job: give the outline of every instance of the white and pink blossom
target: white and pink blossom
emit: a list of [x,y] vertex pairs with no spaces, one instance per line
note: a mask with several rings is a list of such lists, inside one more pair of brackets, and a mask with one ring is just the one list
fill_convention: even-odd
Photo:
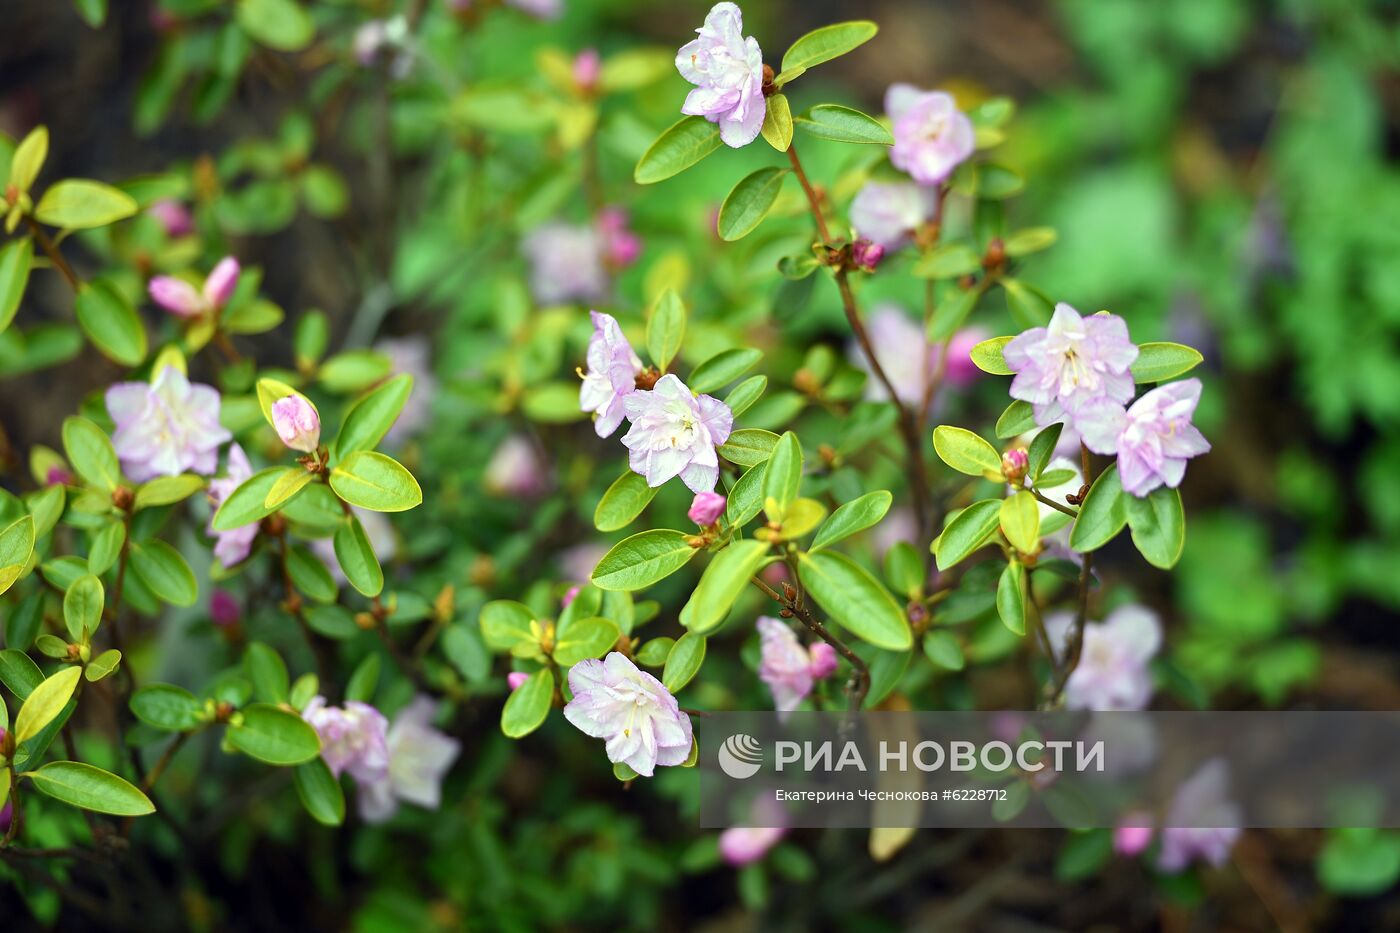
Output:
[[1096,453],[1117,455],[1119,477],[1124,490],[1133,496],[1144,496],[1160,486],[1178,487],[1184,476],[1187,460],[1209,451],[1212,447],[1192,422],[1202,389],[1200,380],[1192,378],[1161,386],[1146,393],[1127,409],[1104,398],[1083,406],[1075,421],[1085,444]]
[[1088,403],[1100,400],[1122,404],[1132,399],[1135,389],[1130,367],[1138,355],[1138,348],[1130,340],[1126,323],[1118,316],[1103,313],[1084,317],[1066,303],[1057,304],[1048,326],[1028,329],[1007,343],[1002,352],[1007,366],[1016,374],[1010,389],[1010,396],[1033,404],[1036,422],[1043,426],[1068,419],[1072,426],[1077,412]]
[[632,470],[645,477],[649,486],[656,487],[677,476],[694,492],[713,491],[719,475],[716,447],[728,440],[734,416],[726,404],[708,395],[696,395],[672,373],[660,378],[652,390],[637,390],[625,396],[623,402],[624,411],[632,426],[621,442],[630,450],[629,461]]
[[688,94],[681,113],[701,116],[719,126],[722,140],[726,145],[736,148],[750,144],[759,134],[765,117],[766,103],[763,93],[763,64],[761,50],[756,38],[743,36],[742,11],[732,1],[715,4],[708,14],[702,27],[697,30],[698,38],[679,48],[675,65],[684,79],[697,86]]
[[461,744],[432,725],[439,704],[431,698],[420,694],[404,709],[397,714],[386,735],[387,771],[377,780],[360,782],[357,803],[361,816],[368,823],[381,823],[392,817],[402,801],[433,811],[441,805],[441,785],[447,772],[460,754]]
[[161,476],[173,476],[188,471],[210,476],[217,470],[219,446],[233,436],[219,422],[221,398],[218,391],[211,386],[190,383],[185,374],[173,366],[165,366],[151,383],[137,382],[116,383],[105,394],[106,407],[115,424],[112,441],[127,478],[139,483]]
[[640,669],[621,653],[614,651],[601,660],[588,659],[575,664],[569,671],[568,680],[573,699],[563,708],[566,719],[590,737],[606,739],[606,752],[610,762],[627,764],[639,775],[650,777],[657,766],[679,766],[688,759],[692,746],[692,725],[689,716],[681,711],[675,698],[658,679]]
[[945,92],[923,91],[908,84],[894,84],[887,90],[884,107],[892,122],[893,146],[890,151],[890,162],[922,185],[938,185],[945,181],[957,166],[971,155],[975,148],[975,130],[969,118],[959,110],[953,97]]
[[607,437],[614,433],[625,417],[624,399],[636,390],[636,377],[643,370],[642,363],[613,317],[605,313],[590,311],[594,329],[587,348],[587,369],[580,390],[580,409],[595,414],[594,428],[599,437]]

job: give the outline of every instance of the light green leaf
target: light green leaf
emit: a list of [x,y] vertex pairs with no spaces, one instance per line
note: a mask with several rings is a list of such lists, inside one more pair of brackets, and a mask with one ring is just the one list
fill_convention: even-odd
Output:
[[230,746],[259,761],[276,766],[292,766],[306,763],[321,754],[320,741],[315,730],[297,714],[269,704],[256,703],[244,707],[238,715],[238,721],[229,725],[225,733],[225,740]]
[[338,587],[330,572],[320,558],[305,547],[293,546],[287,550],[287,570],[297,591],[316,602],[331,603],[337,599]]
[[838,507],[821,527],[813,541],[811,549],[816,551],[877,524],[887,513],[892,503],[892,495],[889,491],[877,490],[861,496]]
[[205,487],[205,477],[193,474],[181,474],[174,476],[164,476],[155,478],[138,487],[135,494],[134,505],[137,510],[173,504],[184,500]]
[[311,483],[317,475],[300,466],[286,468],[279,474],[266,495],[263,505],[270,513],[287,504]]
[[677,639],[663,636],[649,640],[639,648],[635,656],[637,663],[644,666],[657,667],[665,664]]
[[1024,567],[1019,562],[1013,561],[1008,564],[999,577],[996,596],[996,604],[999,616],[1004,625],[1016,635],[1023,636],[1025,632],[1026,601],[1025,574]]
[[343,823],[345,815],[345,800],[343,788],[324,761],[319,757],[295,767],[293,774],[298,795],[308,813],[319,823],[326,826],[338,826]]
[[996,436],[1000,439],[1010,439],[1035,429],[1036,424],[1033,407],[1027,402],[1018,399],[1012,401],[999,418],[995,427]]
[[933,431],[933,444],[938,455],[946,464],[959,472],[974,476],[983,476],[989,474],[1001,477],[1001,456],[993,445],[972,431],[949,425],[941,425]]
[[1011,341],[1014,337],[996,337],[976,344],[970,352],[970,357],[973,363],[985,372],[995,375],[1012,375],[1013,371],[1006,365],[1002,352],[1005,345]]
[[755,375],[744,380],[731,390],[724,400],[736,419],[755,403],[765,392],[768,382],[767,376]]
[[352,405],[345,415],[335,443],[336,457],[346,457],[360,450],[371,450],[382,440],[397,419],[413,390],[413,378],[407,374],[401,374],[389,379]]
[[237,0],[236,17],[238,23],[256,42],[278,51],[290,52],[302,50],[311,42],[315,33],[315,25],[310,13],[294,0]]
[[81,577],[70,586],[64,595],[63,608],[65,623],[71,641],[75,643],[86,643],[91,637],[101,619],[105,597],[103,584],[96,575],[88,574]]
[[1001,504],[999,517],[1001,530],[1013,547],[1024,555],[1034,553],[1039,545],[1040,508],[1032,493],[1022,490],[1004,499]]
[[799,441],[793,432],[789,431],[783,434],[773,449],[764,476],[762,494],[769,520],[780,523],[786,518],[787,509],[798,495],[802,479],[803,455]]
[[0,248],[0,332],[4,332],[14,318],[19,306],[27,284],[32,265],[32,242],[27,237],[13,240]]
[[35,539],[35,529],[33,517],[26,514],[0,531],[0,593],[4,593],[17,580],[28,564],[33,551]]
[[653,364],[662,371],[666,371],[682,345],[687,325],[687,309],[679,296],[673,288],[667,288],[661,294],[653,307],[647,323],[646,338],[647,350]]
[[364,390],[388,376],[392,370],[392,362],[386,354],[377,351],[360,349],[342,352],[325,361],[317,372],[317,380],[329,391],[340,395]]
[[129,566],[136,577],[158,598],[175,606],[186,607],[193,605],[197,597],[197,582],[192,570],[178,551],[166,542],[158,540],[150,540],[142,543],[131,543],[129,550]]
[[1119,533],[1127,523],[1127,507],[1116,465],[1105,470],[1094,482],[1081,506],[1070,535],[1070,548],[1081,553],[1097,550]]
[[342,571],[352,586],[364,596],[372,598],[380,594],[384,584],[383,572],[377,557],[358,517],[351,515],[346,522],[336,530],[333,540],[333,548]]
[[14,648],[7,648],[0,652],[0,681],[21,701],[26,700],[43,681],[43,674],[31,658],[21,650]]
[[274,466],[257,472],[238,486],[224,501],[216,512],[212,523],[215,531],[226,532],[260,521],[277,510],[266,506],[267,497],[273,486],[287,469],[283,467]]
[[716,553],[704,572],[694,591],[680,613],[679,620],[689,631],[702,635],[709,634],[721,625],[735,602],[765,561],[769,548],[765,542],[749,539],[735,541]]
[[535,620],[534,614],[530,608],[521,603],[510,600],[493,600],[483,605],[479,618],[479,627],[488,646],[497,651],[510,651],[520,643],[536,641],[535,629],[531,627]]
[[1040,226],[1014,231],[1004,239],[1004,247],[1007,255],[1013,257],[1020,257],[1047,249],[1057,241],[1057,231],[1052,227]]
[[422,503],[422,489],[409,471],[392,458],[374,451],[357,451],[347,457],[331,471],[330,486],[345,502],[375,511],[386,512],[398,512],[414,508]]
[[923,255],[913,266],[912,272],[916,277],[926,279],[940,279],[957,278],[980,270],[982,263],[981,257],[964,243],[948,243],[937,247]]
[[844,555],[832,550],[799,554],[798,576],[809,594],[835,621],[858,637],[876,647],[892,651],[907,651],[912,645],[912,634],[904,612],[887,590],[866,570]]
[[934,551],[939,571],[949,569],[986,543],[996,531],[999,526],[1001,499],[988,499],[973,503],[963,510],[950,522],[936,541]]
[[662,681],[667,690],[674,694],[678,692],[691,681],[702,665],[706,652],[707,638],[692,631],[686,633],[676,642],[667,656],[663,672]]
[[70,761],[54,761],[27,775],[35,788],[49,797],[85,810],[117,816],[132,817],[147,815],[156,811],[155,807],[143,792],[117,775],[85,763]]
[[691,536],[674,530],[654,529],[631,536],[614,545],[600,561],[591,576],[592,583],[602,590],[631,591],[642,589],[655,583],[678,570],[693,558],[698,549],[688,543]]
[[962,648],[955,635],[945,630],[935,630],[927,633],[924,639],[923,646],[926,655],[935,665],[946,670],[959,671],[965,667],[965,658]]
[[743,474],[731,489],[728,496],[725,516],[729,525],[739,527],[751,520],[762,510],[762,490],[766,469],[766,461],[751,467]]
[[77,416],[70,416],[64,420],[62,428],[63,447],[68,460],[80,477],[88,484],[109,492],[115,489],[120,481],[121,475],[117,456],[109,438],[93,421]]
[[84,670],[84,678],[90,682],[99,682],[115,671],[121,661],[122,655],[118,649],[109,649],[99,654],[88,663]]
[[63,485],[51,485],[24,495],[25,505],[34,519],[34,535],[37,541],[52,530],[63,513],[66,502],[66,491]]
[[1048,426],[1036,434],[1029,445],[1027,457],[1027,475],[1034,480],[1039,481],[1057,446],[1063,427],[1063,423],[1056,423]]
[[878,25],[869,21],[849,21],[824,26],[806,34],[794,42],[783,56],[781,70],[785,72],[796,68],[807,69],[846,54],[873,38],[878,33]]
[[651,145],[638,162],[634,171],[634,180],[639,184],[652,184],[674,176],[707,157],[723,145],[717,125],[709,122],[700,116],[686,116],[662,133]]
[[508,697],[502,712],[501,725],[502,731],[508,738],[520,738],[534,731],[542,725],[548,714],[554,693],[554,675],[548,667],[536,672]]
[[561,620],[556,632],[554,649],[552,656],[559,665],[567,667],[586,659],[601,657],[615,646],[620,634],[617,625],[607,619],[595,616],[576,618],[571,616]]
[[789,102],[785,94],[777,93],[767,99],[764,121],[761,128],[762,137],[777,151],[785,153],[790,146],[793,134],[794,125]]
[[123,191],[104,183],[83,179],[67,179],[58,182],[46,190],[34,210],[35,218],[45,224],[65,229],[85,229],[105,226],[134,215],[138,209],[137,202]]
[[64,708],[72,696],[81,675],[81,669],[76,666],[69,666],[48,677],[32,690],[24,701],[15,719],[14,726],[14,741],[16,745],[22,744],[40,733]]
[[1052,316],[1054,304],[1044,292],[1026,283],[1011,278],[1002,278],[1001,283],[1004,289],[1007,305],[1013,319],[1021,328],[1028,328],[1045,326]]
[[818,104],[794,119],[794,125],[815,137],[841,142],[893,146],[893,138],[888,129],[877,120],[855,109],[834,104]]
[[759,169],[741,179],[728,194],[721,206],[718,217],[717,230],[723,240],[734,241],[742,238],[757,228],[776,202],[788,170],[772,166]]
[[1178,343],[1164,342],[1150,342],[1138,345],[1139,355],[1130,368],[1136,383],[1154,383],[1173,379],[1195,368],[1203,359],[1202,354],[1193,348]]
[[47,157],[49,145],[49,134],[46,126],[40,125],[29,132],[16,148],[11,160],[8,181],[9,185],[13,185],[20,193],[28,192],[37,178]]
[[606,491],[595,509],[594,524],[599,531],[608,532],[615,531],[625,527],[637,518],[655,496],[657,488],[648,486],[645,477],[628,469]]
[[105,279],[97,279],[81,285],[76,296],[75,309],[78,323],[92,344],[109,359],[126,366],[136,366],[144,360],[148,347],[146,331],[139,315],[123,293]]
[[129,705],[136,718],[147,725],[163,731],[187,731],[198,727],[202,724],[203,705],[199,699],[183,688],[174,685],[157,683],[144,686],[132,696]]
[[742,429],[732,432],[727,441],[717,448],[718,453],[728,461],[742,467],[752,467],[768,460],[779,439],[778,435],[772,432],[760,429]]
[[1133,542],[1139,551],[1148,562],[1161,569],[1171,569],[1178,561],[1184,548],[1185,538],[1185,515],[1178,489],[1163,486],[1155,489],[1145,497],[1125,495],[1123,499]]
[[711,393],[736,380],[760,361],[763,355],[760,350],[749,348],[735,348],[720,352],[701,363],[691,374],[688,386],[695,393]]
[[244,659],[244,666],[253,687],[254,695],[262,702],[277,704],[287,702],[290,686],[290,680],[286,664],[276,651],[263,642],[254,641],[248,645]]

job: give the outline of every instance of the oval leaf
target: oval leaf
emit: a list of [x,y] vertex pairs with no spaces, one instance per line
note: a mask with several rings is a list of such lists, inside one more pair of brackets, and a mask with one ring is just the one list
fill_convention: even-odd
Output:
[[148,349],[147,335],[143,324],[134,307],[116,287],[104,279],[97,279],[80,287],[74,304],[79,325],[90,341],[101,353],[117,363],[127,366],[136,366],[144,360]]
[[892,651],[907,651],[912,645],[912,634],[904,612],[891,595],[869,572],[844,555],[831,551],[799,554],[799,577],[811,597],[838,623],[858,637],[876,647]]
[[662,680],[665,687],[673,694],[677,693],[691,681],[702,665],[705,658],[707,638],[692,631],[682,636],[673,646],[666,658]]
[[595,509],[594,524],[599,531],[608,532],[619,530],[636,519],[656,495],[657,489],[649,486],[644,476],[628,470],[614,482],[604,494]]
[[225,733],[226,742],[234,748],[262,762],[277,766],[289,766],[303,764],[320,755],[320,741],[315,730],[298,715],[278,707],[266,704],[253,704],[241,709],[239,725],[230,724]]
[[940,571],[949,569],[987,542],[997,529],[999,524],[1001,500],[991,499],[976,502],[964,509],[950,522],[935,542],[935,553],[937,566]]
[[534,731],[542,725],[548,714],[554,693],[554,676],[549,668],[543,668],[535,673],[509,696],[502,711],[501,726],[503,733],[509,738],[520,738]]
[[1080,509],[1071,531],[1070,548],[1081,553],[1095,550],[1105,544],[1120,532],[1127,523],[1127,507],[1116,465],[1105,470],[1093,483]]
[[877,490],[859,497],[838,507],[820,528],[812,543],[812,551],[820,549],[875,525],[886,515],[892,503],[892,495],[889,491]]
[[414,508],[422,503],[422,491],[417,481],[408,470],[392,458],[374,451],[357,451],[349,456],[331,471],[330,486],[342,499],[351,504],[379,512],[399,512]]
[[705,570],[695,590],[681,611],[679,617],[681,624],[696,634],[707,634],[719,627],[740,595],[763,564],[767,556],[768,546],[765,542],[749,539],[735,541],[717,553]]
[[662,133],[644,153],[634,169],[634,180],[639,184],[652,184],[674,176],[707,157],[723,145],[717,125],[709,122],[700,116],[686,116]]
[[35,788],[49,797],[85,810],[118,816],[133,817],[146,815],[155,812],[155,807],[142,791],[118,776],[88,764],[71,761],[54,761],[28,775]]
[[855,109],[835,104],[820,104],[812,107],[804,114],[794,119],[795,126],[816,137],[841,142],[893,146],[893,138],[889,130],[877,120]]
[[755,229],[769,212],[779,196],[783,182],[789,170],[776,167],[766,167],[757,170],[740,180],[729,193],[722,204],[718,215],[717,230],[723,240],[734,241],[742,238]]
[[1001,456],[992,444],[973,432],[962,428],[942,424],[933,431],[933,444],[938,455],[947,465],[966,475],[979,476],[989,473],[1001,475]]
[[592,573],[591,580],[596,587],[605,590],[632,591],[649,586],[670,575],[690,561],[698,550],[687,543],[691,536],[670,529],[656,529],[633,535],[616,544],[600,561]]
[[1138,345],[1139,353],[1130,368],[1136,383],[1153,383],[1169,380],[1188,372],[1202,362],[1203,357],[1200,352],[1188,346],[1170,342],[1150,342]]
[[1161,569],[1170,569],[1178,562],[1184,548],[1185,538],[1185,517],[1179,490],[1162,486],[1154,490],[1147,497],[1123,496],[1133,543],[1148,562]]
[[825,26],[808,33],[794,42],[784,54],[780,71],[785,72],[794,69],[806,69],[846,54],[873,38],[878,33],[878,26],[872,21],[849,21]]

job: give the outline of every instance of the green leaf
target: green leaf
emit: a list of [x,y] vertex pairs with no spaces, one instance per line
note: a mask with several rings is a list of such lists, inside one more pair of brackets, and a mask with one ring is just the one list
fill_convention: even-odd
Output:
[[734,541],[715,554],[679,616],[680,623],[692,632],[702,635],[709,634],[722,624],[735,602],[762,566],[768,554],[769,547],[766,542],[750,539]]
[[973,503],[963,510],[950,522],[936,541],[934,550],[937,566],[940,571],[949,569],[986,543],[999,527],[1001,504],[1000,499],[988,499]]
[[256,703],[245,707],[240,711],[236,724],[231,722],[225,733],[225,740],[230,746],[259,761],[276,766],[290,766],[302,764],[320,755],[320,741],[315,730],[297,714],[272,705]]
[[43,674],[33,660],[21,650],[14,648],[8,648],[0,652],[0,681],[21,701],[26,700],[43,681]]
[[691,536],[670,529],[654,529],[631,536],[613,546],[594,569],[591,578],[593,584],[602,590],[633,591],[645,588],[672,574],[691,560],[698,549],[687,543]]
[[785,94],[777,93],[767,99],[764,121],[760,130],[764,139],[777,151],[785,153],[790,146],[793,134],[794,125],[789,102]]
[[338,826],[343,823],[345,815],[345,799],[343,789],[323,760],[319,757],[296,767],[293,774],[298,795],[308,813],[319,823],[326,826]]
[[1130,368],[1136,383],[1154,383],[1173,379],[1195,368],[1203,359],[1202,354],[1193,348],[1178,343],[1164,342],[1149,342],[1138,345],[1139,355]]
[[197,583],[194,574],[182,556],[168,543],[158,540],[150,540],[139,544],[131,543],[129,551],[129,566],[136,577],[158,598],[175,606],[188,607],[193,605],[197,597]]
[[1081,506],[1071,531],[1070,546],[1072,550],[1082,553],[1095,550],[1104,545],[1120,532],[1127,523],[1127,507],[1116,465],[1105,470],[1094,482]]
[[858,637],[876,647],[892,651],[907,651],[912,645],[912,635],[904,612],[885,588],[866,570],[844,555],[832,550],[799,554],[798,576],[809,594],[835,621]]
[[926,655],[935,665],[946,670],[959,671],[965,667],[965,656],[956,636],[945,630],[935,630],[927,633],[924,639],[923,646]]
[[502,712],[501,723],[502,732],[509,738],[520,738],[536,730],[546,720],[551,704],[554,691],[554,675],[548,667],[536,672],[523,684],[509,695]]
[[371,450],[383,439],[400,414],[413,389],[413,378],[406,373],[389,379],[352,405],[345,415],[334,448],[338,457],[346,457],[360,450]]
[[76,666],[69,666],[45,679],[32,690],[24,701],[14,721],[14,745],[22,744],[41,732],[64,708],[73,694],[81,675],[81,669]]
[[315,34],[315,24],[310,14],[295,0],[237,0],[236,17],[238,24],[257,42],[275,50],[287,52],[298,51],[309,45]]
[[1004,239],[1004,247],[1007,255],[1013,257],[1020,257],[1047,249],[1057,241],[1058,236],[1054,227],[1040,226],[1014,231]]
[[114,672],[120,663],[122,655],[118,649],[108,649],[95,657],[87,664],[84,670],[85,679],[91,682],[99,682]]
[[223,502],[215,514],[212,523],[214,531],[227,532],[260,521],[277,510],[266,506],[268,494],[273,486],[287,469],[283,467],[274,466],[257,472],[238,486]]
[[767,387],[768,381],[767,377],[762,375],[755,375],[744,380],[731,390],[724,400],[736,419],[762,397]]
[[88,484],[109,492],[114,490],[120,482],[121,474],[117,456],[109,438],[93,421],[77,416],[70,416],[63,421],[62,434],[64,450],[68,460],[81,478]]
[[717,229],[722,240],[734,241],[742,238],[757,228],[776,202],[788,170],[776,167],[763,167],[742,178],[728,194],[721,206],[718,216]]
[[58,182],[46,190],[34,210],[35,218],[45,224],[65,229],[85,229],[105,226],[134,215],[138,212],[137,202],[123,191],[104,183],[83,179],[67,179]]
[[522,642],[534,642],[536,638],[535,630],[532,626],[535,621],[534,614],[530,608],[521,603],[510,600],[493,600],[483,605],[479,618],[479,625],[486,642],[493,650],[509,651]]
[[375,652],[366,655],[354,669],[346,684],[345,693],[345,700],[373,704],[374,695],[378,685],[382,665],[381,656]]
[[893,146],[893,138],[888,129],[877,120],[855,109],[834,104],[820,104],[812,107],[794,120],[795,126],[816,137],[841,142]]
[[65,623],[71,641],[75,643],[84,643],[89,640],[100,622],[103,609],[105,596],[102,582],[95,575],[87,574],[73,583],[64,594],[63,607]]
[[1015,549],[1024,554],[1034,553],[1039,546],[1040,514],[1040,506],[1030,492],[1021,490],[1003,500],[1000,509],[999,521],[1002,532]]
[[155,478],[145,483],[136,490],[134,504],[137,510],[173,504],[184,500],[205,487],[205,477],[193,474],[181,474],[174,476],[164,476]]
[[802,479],[803,455],[799,441],[793,432],[789,431],[783,434],[774,448],[765,471],[762,492],[765,508],[771,521],[781,523],[786,516],[787,509],[798,495]]
[[227,333],[252,335],[265,333],[274,329],[281,324],[285,316],[281,308],[269,301],[261,299],[242,301],[231,309],[227,309],[220,315],[220,323]]
[[8,183],[16,187],[21,194],[27,192],[37,178],[47,157],[49,145],[49,134],[47,128],[41,125],[30,131],[16,148],[11,160]]
[[648,641],[640,647],[635,656],[637,663],[645,666],[654,667],[661,666],[665,664],[677,640],[669,637],[658,637]]
[[997,375],[1012,375],[1013,371],[1006,365],[1002,352],[1005,345],[1011,341],[1014,337],[996,337],[976,344],[970,352],[970,358],[977,367],[990,374]]
[[878,33],[878,25],[869,21],[849,21],[825,26],[808,33],[796,40],[784,54],[780,71],[785,72],[795,68],[807,69],[846,54],[873,38]]
[[725,516],[729,525],[739,527],[751,520],[762,510],[762,487],[766,470],[766,461],[749,468],[739,479],[729,491]]
[[183,688],[174,685],[157,683],[148,685],[138,690],[131,698],[129,705],[133,714],[143,723],[159,730],[175,732],[193,730],[202,724],[203,705],[199,699]]
[[66,502],[65,486],[55,485],[41,488],[24,496],[24,503],[34,520],[34,532],[36,540],[49,533],[57,523],[64,509]]
[[545,382],[526,388],[521,407],[527,417],[536,422],[548,424],[565,424],[582,420],[587,416],[579,408],[578,380]]
[[735,348],[720,352],[701,363],[692,371],[688,385],[693,392],[702,394],[713,392],[736,380],[761,360],[763,355],[760,350],[749,348]]
[[662,681],[665,687],[673,694],[677,693],[691,681],[702,665],[706,652],[707,638],[692,631],[686,633],[676,642],[667,656],[663,672]]
[[259,378],[255,387],[258,403],[266,422],[271,426],[276,427],[272,412],[272,406],[277,402],[290,396],[297,396],[303,399],[319,416],[319,411],[311,400],[291,386],[279,380],[267,377]]
[[329,570],[318,556],[306,548],[299,546],[291,546],[287,552],[287,570],[297,591],[316,602],[331,603],[335,601],[338,594],[338,587]]
[[617,625],[608,619],[595,616],[577,618],[570,616],[561,620],[555,636],[555,646],[552,656],[560,666],[570,666],[585,659],[601,657],[616,645],[620,634]]
[[328,391],[339,394],[362,391],[388,376],[392,370],[392,362],[387,355],[377,351],[361,349],[342,352],[325,361],[317,372],[317,379]]
[[611,484],[595,508],[594,523],[597,530],[604,532],[615,531],[625,527],[637,518],[656,495],[657,488],[648,486],[645,477],[629,469]]
[[646,338],[647,350],[653,364],[664,372],[678,353],[683,342],[687,323],[687,309],[675,289],[667,288],[662,293],[654,305],[647,323]]
[[263,505],[269,512],[277,510],[287,504],[315,480],[317,475],[300,466],[285,468],[278,476],[267,493]]
[[278,653],[265,643],[254,641],[248,645],[244,659],[244,665],[254,690],[254,695],[262,702],[279,704],[287,701],[290,688],[290,680],[286,664]]
[[106,18],[108,8],[107,0],[75,0],[74,5],[79,14],[90,27],[96,29],[102,26]]
[[1032,430],[1036,427],[1033,407],[1027,402],[1020,400],[1013,400],[996,422],[995,430],[996,436],[1000,439],[1010,439]]
[[27,775],[35,788],[49,797],[85,810],[117,816],[133,817],[146,815],[155,812],[155,807],[143,792],[117,775],[85,763],[70,761],[54,761]]
[[0,332],[4,332],[16,314],[27,284],[32,265],[32,244],[28,237],[11,241],[0,248]]
[[700,116],[686,116],[662,133],[640,158],[634,170],[634,180],[641,185],[654,184],[678,174],[707,157],[723,145],[717,125],[709,122]]
[[1054,304],[1042,291],[1026,283],[1004,277],[1000,282],[1004,289],[1007,305],[1013,319],[1022,328],[1045,326],[1052,316]]
[[342,571],[352,586],[364,596],[372,598],[380,594],[384,581],[383,572],[372,546],[357,516],[351,515],[346,522],[337,529],[333,539],[333,548]]
[[76,296],[75,309],[79,325],[92,344],[106,357],[124,366],[136,366],[144,360],[148,350],[147,335],[139,315],[123,293],[105,279],[97,279],[81,285]]
[[1008,563],[999,578],[996,595],[996,604],[999,616],[1004,625],[1016,635],[1023,636],[1025,632],[1026,598],[1025,577],[1024,567],[1019,562],[1013,561]]
[[17,580],[28,564],[33,553],[35,528],[32,516],[26,514],[0,531],[0,593],[4,593]]
[[1138,550],[1149,563],[1161,569],[1170,569],[1177,563],[1184,549],[1185,537],[1185,516],[1178,489],[1163,486],[1155,489],[1145,497],[1127,495],[1123,497],[1132,539]]
[[966,244],[958,243],[948,243],[937,247],[923,255],[913,266],[912,272],[916,277],[926,279],[939,279],[956,278],[979,271],[982,266],[981,257]]
[[975,165],[976,196],[983,199],[1000,200],[1010,197],[1022,191],[1025,186],[1025,178],[1016,171],[1008,167],[989,163]]
[[760,429],[742,429],[732,432],[727,441],[717,448],[718,453],[728,461],[742,467],[752,467],[768,460],[779,439],[778,435],[772,432]]
[[892,495],[889,491],[877,490],[861,496],[838,507],[820,528],[811,545],[813,552],[877,524],[882,520],[892,504]]
[[906,541],[898,541],[885,552],[883,568],[886,581],[895,592],[905,595],[908,599],[915,599],[922,593],[926,579],[924,561],[912,544]]
[[992,474],[999,478],[1001,474],[1001,456],[992,444],[973,432],[962,428],[942,424],[933,431],[933,444],[938,455],[946,464],[959,472],[974,476]]
[[928,329],[928,340],[937,343],[942,343],[951,339],[971,313],[983,294],[983,290],[976,287],[968,289],[957,287],[950,290],[950,293],[938,307]]
[[1063,427],[1063,423],[1055,423],[1038,432],[1029,445],[1027,461],[1027,475],[1034,480],[1040,480],[1057,446]]
[[399,512],[414,508],[422,503],[422,491],[417,481],[407,469],[389,456],[373,451],[357,451],[347,457],[330,472],[330,486],[341,498],[352,505],[380,512]]

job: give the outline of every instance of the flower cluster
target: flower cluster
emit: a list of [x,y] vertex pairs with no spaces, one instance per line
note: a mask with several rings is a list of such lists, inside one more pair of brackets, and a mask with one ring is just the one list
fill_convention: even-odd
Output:
[[1131,367],[1139,353],[1122,318],[1105,313],[1084,317],[1066,303],[1057,304],[1048,326],[1029,329],[1011,340],[1002,350],[1007,366],[1016,374],[1010,389],[1011,397],[1031,403],[1038,425],[1061,422],[1078,433],[1089,450],[1106,455],[1116,455],[1123,489],[1134,496],[1144,496],[1160,486],[1177,487],[1184,476],[1186,460],[1210,450],[1210,445],[1191,422],[1202,388],[1198,379],[1187,379],[1150,390],[1129,407],[1135,391]]

